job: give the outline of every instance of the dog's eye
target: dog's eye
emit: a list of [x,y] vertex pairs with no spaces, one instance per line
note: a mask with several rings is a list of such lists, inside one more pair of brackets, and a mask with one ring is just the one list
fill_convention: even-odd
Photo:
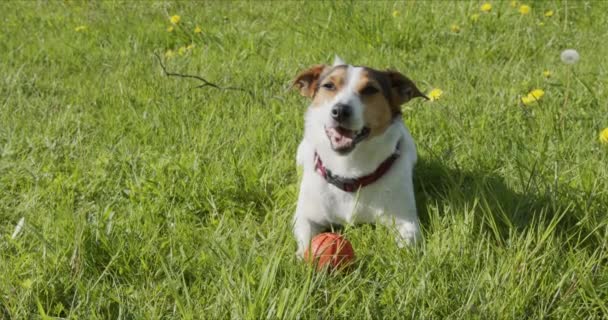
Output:
[[380,91],[375,87],[370,85],[371,86],[367,86],[362,90],[360,91],[361,95],[372,95]]
[[335,85],[333,83],[329,82],[325,83],[322,86],[324,89],[332,91],[335,89]]

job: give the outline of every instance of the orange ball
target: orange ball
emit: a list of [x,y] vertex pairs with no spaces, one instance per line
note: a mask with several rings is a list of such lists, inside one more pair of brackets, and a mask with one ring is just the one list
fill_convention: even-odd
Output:
[[304,257],[307,262],[316,265],[316,269],[320,271],[329,267],[331,270],[342,269],[350,265],[355,259],[355,254],[351,243],[341,235],[327,232],[328,233],[322,233],[314,237],[311,242],[310,247],[305,250]]

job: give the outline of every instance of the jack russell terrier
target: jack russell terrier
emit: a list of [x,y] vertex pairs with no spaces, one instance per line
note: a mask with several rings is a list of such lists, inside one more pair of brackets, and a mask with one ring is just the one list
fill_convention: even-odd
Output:
[[332,66],[316,65],[298,74],[293,84],[301,93],[312,101],[306,112],[304,136],[297,150],[297,163],[303,170],[293,230],[298,244],[297,256],[301,257],[313,237],[334,224],[339,225],[367,223],[377,223],[396,228],[399,234],[396,241],[400,247],[420,241],[420,232],[413,187],[413,169],[417,159],[415,144],[401,117],[401,105],[416,97],[426,98],[409,78],[396,71],[381,71],[366,67],[346,64],[337,56]]

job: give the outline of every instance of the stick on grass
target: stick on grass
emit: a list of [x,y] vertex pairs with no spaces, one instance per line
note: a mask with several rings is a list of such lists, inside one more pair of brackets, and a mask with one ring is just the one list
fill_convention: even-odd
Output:
[[204,84],[194,87],[197,88],[211,87],[220,90],[229,90],[240,91],[245,92],[253,96],[253,93],[249,90],[243,88],[230,86],[226,87],[220,86],[214,83],[209,81],[202,77],[197,75],[184,74],[173,72],[168,71],[166,67],[158,53],[154,51],[154,55],[155,55],[162,69],[164,74],[169,77],[174,77],[194,79],[201,81]]

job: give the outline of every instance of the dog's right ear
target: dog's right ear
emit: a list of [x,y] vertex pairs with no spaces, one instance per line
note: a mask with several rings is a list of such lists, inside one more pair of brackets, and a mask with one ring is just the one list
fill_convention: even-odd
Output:
[[315,93],[318,88],[318,81],[322,73],[325,69],[327,65],[315,65],[310,68],[301,72],[295,79],[293,82],[292,87],[297,87],[301,95],[311,98],[314,97]]

